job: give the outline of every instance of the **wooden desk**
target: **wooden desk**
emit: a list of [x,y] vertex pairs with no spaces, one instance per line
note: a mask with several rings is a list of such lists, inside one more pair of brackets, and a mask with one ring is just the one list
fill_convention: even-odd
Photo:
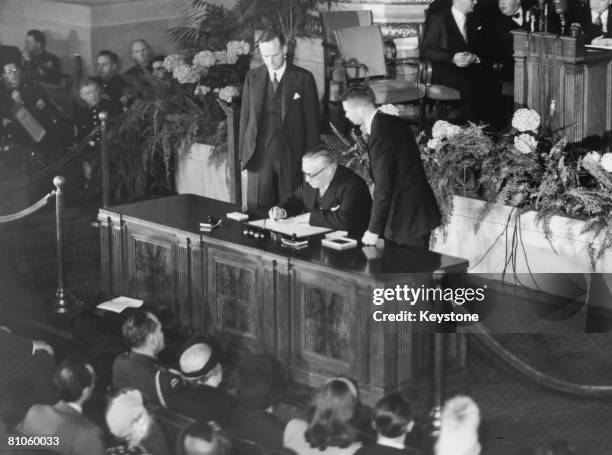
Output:
[[[366,402],[371,404],[390,391],[423,386],[429,383],[432,367],[433,334],[419,332],[411,323],[377,323],[372,320],[372,289],[405,284],[415,287],[431,284],[433,271],[440,269],[450,274],[465,272],[468,264],[465,260],[416,249],[400,247],[368,250],[376,257],[368,257],[360,248],[338,252],[320,246],[320,239],[313,239],[309,247],[296,251],[282,247],[278,240],[257,240],[243,236],[241,224],[225,218],[226,213],[238,209],[235,205],[192,195],[180,195],[171,197],[112,207],[99,211],[103,284],[109,295],[126,295],[144,299],[155,306],[170,307],[182,324],[196,330],[222,331],[253,350],[269,352],[277,356],[289,367],[292,379],[313,386],[334,375],[345,374],[357,379]],[[448,374],[463,373],[466,359],[466,342],[461,335],[446,336],[446,365]],[[200,233],[198,224],[209,216],[223,217],[223,226],[211,233]]]

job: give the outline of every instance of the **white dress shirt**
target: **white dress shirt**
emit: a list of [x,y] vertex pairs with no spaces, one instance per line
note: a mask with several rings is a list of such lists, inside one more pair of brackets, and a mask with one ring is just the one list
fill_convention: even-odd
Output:
[[374,117],[378,111],[379,110],[374,110],[366,119],[364,124],[362,126],[362,133],[370,136],[372,123]]
[[[514,22],[520,26],[522,26],[524,21],[524,16],[522,8],[519,7],[517,11],[513,14],[512,19]],[[519,14],[518,18],[514,16],[517,14]]]
[[270,68],[268,68],[270,80],[273,81],[274,79],[274,75],[276,75],[277,80],[280,82],[283,76],[286,69],[286,61],[285,61],[282,66],[278,69],[274,71],[270,70]]
[[608,14],[608,9],[607,9],[600,15],[591,9],[592,24],[593,23],[594,24],[598,16],[600,16],[602,24],[602,29],[603,33],[607,33],[608,32],[607,28]]
[[452,7],[451,10],[454,19],[456,23],[458,28],[462,35],[467,44],[466,16],[465,14],[454,7]]

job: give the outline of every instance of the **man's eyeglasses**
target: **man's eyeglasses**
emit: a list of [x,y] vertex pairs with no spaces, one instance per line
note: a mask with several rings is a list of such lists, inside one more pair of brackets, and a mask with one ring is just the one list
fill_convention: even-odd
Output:
[[312,179],[316,178],[319,174],[321,174],[324,170],[328,168],[330,166],[325,166],[317,172],[315,173],[310,173],[302,172],[305,178]]

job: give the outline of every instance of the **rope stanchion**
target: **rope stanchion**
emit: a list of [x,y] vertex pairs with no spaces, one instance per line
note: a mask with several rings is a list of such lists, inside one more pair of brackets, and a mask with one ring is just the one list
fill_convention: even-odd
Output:
[[47,205],[48,201],[57,193],[53,190],[38,201],[29,207],[17,212],[11,214],[5,215],[0,215],[0,224],[11,222],[20,219],[29,215],[37,211],[43,207]]
[[49,175],[56,171],[76,157],[89,143],[99,131],[99,127],[96,126],[75,148],[55,162],[43,169],[29,176],[0,183],[0,190],[7,188],[15,188],[25,186],[31,183]]
[[56,187],[56,240],[57,262],[57,287],[54,300],[54,311],[58,313],[67,313],[69,310],[69,298],[64,286],[64,258],[63,251],[64,243],[63,239],[64,233],[64,222],[63,218],[64,206],[64,192],[63,188],[66,182],[65,178],[61,176],[56,176],[52,182]]
[[107,208],[110,201],[110,185],[109,160],[107,130],[107,125],[108,113],[104,111],[99,113],[100,127],[100,142],[101,160],[102,182],[103,208]]

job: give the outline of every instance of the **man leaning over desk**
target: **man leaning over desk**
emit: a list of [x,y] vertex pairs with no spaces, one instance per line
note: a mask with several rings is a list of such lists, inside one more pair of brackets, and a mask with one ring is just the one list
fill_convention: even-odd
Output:
[[366,183],[363,179],[351,170],[338,164],[335,155],[325,148],[320,148],[315,151],[307,152],[302,159],[302,170],[304,177],[304,182],[289,196],[277,206],[272,207],[269,212],[269,216],[272,220],[285,219],[293,216],[288,222],[307,223],[314,226],[327,227],[336,230],[347,230],[349,237],[359,240],[367,228],[370,214],[372,200]]

